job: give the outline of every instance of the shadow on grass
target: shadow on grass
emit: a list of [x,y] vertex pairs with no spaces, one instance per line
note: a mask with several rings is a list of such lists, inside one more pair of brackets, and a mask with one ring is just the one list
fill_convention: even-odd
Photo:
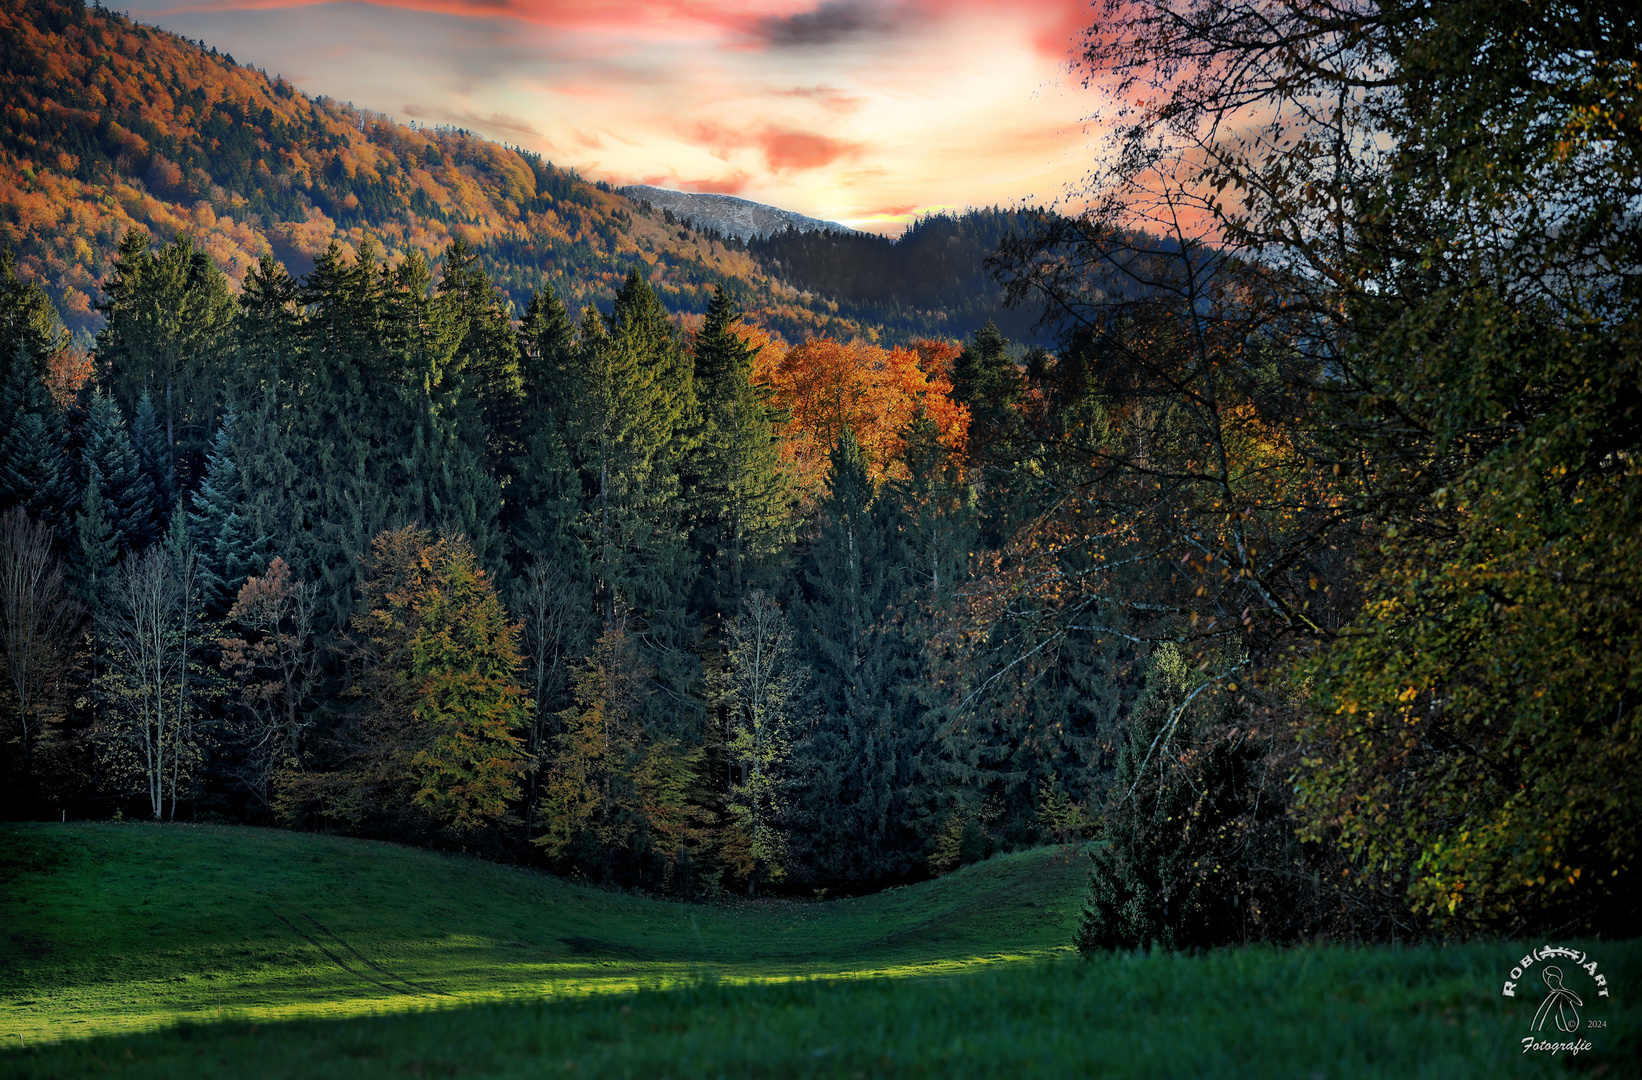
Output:
[[1070,958],[948,978],[811,979],[738,986],[696,974],[690,983],[617,995],[556,996],[520,1003],[435,1008],[340,1020],[261,1024],[235,1019],[132,1036],[83,1040],[0,1055],[0,1076],[263,1077],[351,1077],[449,1075],[488,1077],[900,1076],[1413,1077],[1453,1078],[1557,1075],[1568,1065],[1594,1076],[1637,1076],[1637,1010],[1624,990],[1642,979],[1642,942],[1593,945],[1618,991],[1604,1018],[1609,1025],[1577,1059],[1520,1049],[1533,1006],[1500,996],[1497,975],[1513,954],[1509,945],[1367,949],[1224,950],[1199,956],[1121,954],[1085,961]]

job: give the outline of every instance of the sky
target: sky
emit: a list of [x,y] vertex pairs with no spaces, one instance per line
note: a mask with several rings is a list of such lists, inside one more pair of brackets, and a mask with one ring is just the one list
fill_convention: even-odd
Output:
[[388,0],[315,4],[299,0],[127,0],[133,18],[206,43],[291,82],[309,94],[335,97],[407,122],[454,125],[540,154],[591,179],[731,194],[891,236],[917,215],[986,205],[1063,204],[1093,164],[1095,137],[1084,122],[1097,104],[1068,68],[1078,30],[1091,18],[1088,0],[745,0]]

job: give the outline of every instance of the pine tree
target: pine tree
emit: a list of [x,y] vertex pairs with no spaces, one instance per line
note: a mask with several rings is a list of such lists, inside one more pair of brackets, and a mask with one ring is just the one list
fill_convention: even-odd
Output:
[[208,455],[203,483],[194,495],[187,516],[188,532],[199,558],[199,576],[203,607],[209,618],[222,617],[233,604],[241,587],[258,564],[258,545],[242,512],[243,492],[233,444],[237,416],[230,408],[224,415]]

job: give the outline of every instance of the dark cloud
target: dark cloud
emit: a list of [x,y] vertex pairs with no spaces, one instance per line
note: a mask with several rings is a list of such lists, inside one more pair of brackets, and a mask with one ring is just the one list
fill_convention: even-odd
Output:
[[900,12],[894,8],[856,0],[823,0],[814,10],[786,16],[771,16],[760,20],[755,29],[756,36],[770,48],[802,48],[837,44],[863,35],[893,31],[900,23]]

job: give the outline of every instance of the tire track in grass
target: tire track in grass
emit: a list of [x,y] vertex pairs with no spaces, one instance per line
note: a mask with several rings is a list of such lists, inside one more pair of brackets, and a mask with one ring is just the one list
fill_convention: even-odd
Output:
[[303,917],[317,929],[350,953],[361,962],[384,976],[398,981],[420,992],[443,996],[453,996],[433,987],[417,983],[384,968],[362,954],[350,944],[310,915],[303,912]]
[[353,969],[348,964],[319,941],[306,933],[283,915],[276,911],[270,911],[278,920],[293,932],[311,944],[349,974],[387,990],[409,996],[414,996],[411,991],[385,983]]

